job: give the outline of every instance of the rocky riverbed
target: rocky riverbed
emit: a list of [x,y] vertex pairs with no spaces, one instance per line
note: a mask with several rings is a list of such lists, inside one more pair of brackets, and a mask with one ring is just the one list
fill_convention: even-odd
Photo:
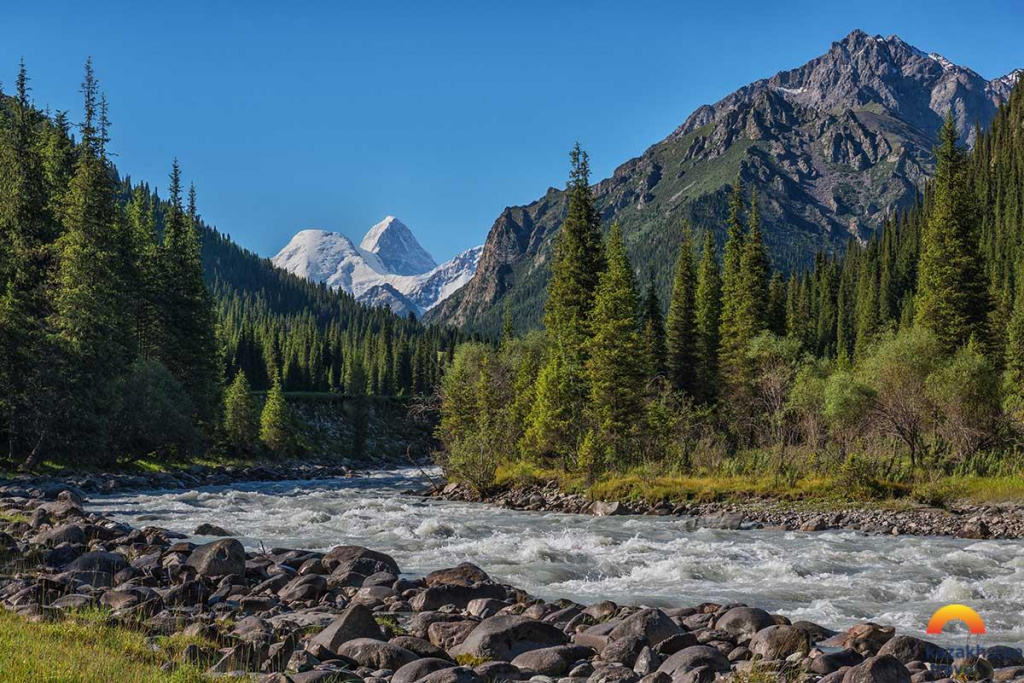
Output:
[[[541,683],[709,683],[714,680],[797,680],[851,683],[948,680],[956,669],[975,680],[1024,680],[1024,659],[1019,650],[994,645],[968,656],[867,620],[837,633],[826,625],[793,619],[753,606],[682,600],[680,605],[657,608],[601,602],[586,605],[567,600],[546,601],[492,579],[485,569],[465,562],[420,576],[405,575],[394,556],[358,545],[344,545],[317,552],[290,548],[247,550],[236,538],[225,538],[198,545],[173,532],[155,527],[137,528],[87,508],[81,494],[71,489],[0,486],[0,550],[8,567],[0,579],[0,605],[29,619],[51,619],[84,607],[106,607],[112,621],[140,627],[156,636],[183,632],[208,638],[220,647],[214,654],[190,647],[182,656],[218,675],[248,672],[266,681],[302,683],[363,680],[372,683],[492,683],[522,681]],[[200,532],[208,536],[223,532],[212,525]],[[166,662],[169,670],[182,662]]]
[[1024,505],[1016,503],[985,505],[954,505],[947,509],[916,505],[895,509],[867,506],[826,509],[767,500],[738,503],[734,502],[634,503],[619,501],[593,501],[582,495],[562,492],[553,481],[547,484],[503,489],[483,498],[464,484],[451,484],[431,489],[429,495],[448,500],[486,502],[509,509],[599,515],[639,515],[693,518],[695,524],[712,528],[735,529],[755,529],[766,528],[810,532],[833,530],[848,530],[874,534],[899,535],[947,536],[971,539],[1024,539]]

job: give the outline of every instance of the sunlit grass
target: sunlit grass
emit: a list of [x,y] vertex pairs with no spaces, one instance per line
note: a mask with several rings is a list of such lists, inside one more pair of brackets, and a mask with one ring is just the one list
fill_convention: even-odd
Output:
[[200,639],[177,636],[148,639],[141,630],[109,625],[107,613],[101,610],[90,610],[77,613],[59,621],[36,623],[0,609],[0,679],[6,683],[169,683],[207,683],[211,680],[199,667],[179,665],[171,672],[161,671],[161,665],[168,661],[180,661],[182,651],[191,643],[212,654],[212,644]]
[[781,502],[791,506],[830,507],[852,503],[889,508],[909,508],[921,505],[947,507],[955,503],[980,504],[1024,501],[1024,477],[1008,476],[933,476],[923,472],[917,477],[899,481],[879,480],[862,481],[858,487],[839,475],[809,474],[793,477],[776,477],[771,474],[677,474],[654,467],[635,467],[625,472],[604,474],[588,487],[583,475],[526,462],[516,462],[498,468],[494,483],[499,487],[525,487],[555,482],[562,491],[584,494],[593,500],[616,500],[641,503],[728,502]]

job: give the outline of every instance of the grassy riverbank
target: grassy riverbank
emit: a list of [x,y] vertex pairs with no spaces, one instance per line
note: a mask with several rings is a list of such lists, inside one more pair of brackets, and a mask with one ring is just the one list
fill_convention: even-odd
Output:
[[998,476],[941,476],[908,481],[890,481],[867,476],[863,473],[850,473],[833,476],[809,476],[789,479],[763,475],[681,475],[663,472],[660,467],[636,468],[623,473],[607,473],[588,486],[582,474],[565,472],[520,462],[498,468],[494,485],[499,488],[520,487],[556,482],[562,491],[586,495],[595,500],[653,503],[664,501],[672,503],[697,502],[737,502],[750,503],[758,500],[821,508],[854,503],[866,506],[900,506],[910,504],[921,504],[945,507],[957,503],[973,504],[1024,503],[1024,478],[1012,475]]
[[196,645],[208,652],[212,649],[210,643],[180,636],[149,639],[141,631],[109,625],[103,611],[85,611],[56,622],[36,623],[0,609],[0,672],[5,683],[134,683],[206,683],[211,680],[200,667],[180,665],[172,672],[161,671],[161,662],[181,660],[182,653],[188,645]]

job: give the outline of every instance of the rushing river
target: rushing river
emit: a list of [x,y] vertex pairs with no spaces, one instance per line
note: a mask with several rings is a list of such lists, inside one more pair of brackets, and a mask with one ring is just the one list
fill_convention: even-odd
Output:
[[[129,493],[93,498],[91,507],[137,526],[154,525],[189,534],[203,521],[220,525],[236,535],[250,548],[290,547],[323,550],[342,544],[364,545],[393,555],[406,574],[417,575],[464,561],[476,563],[497,579],[547,599],[564,597],[587,603],[603,600],[662,606],[694,605],[703,602],[742,602],[835,628],[866,620],[898,626],[898,632],[923,637],[926,621],[937,608],[951,602],[966,603],[981,613],[989,632],[980,642],[1024,646],[1024,541],[971,541],[947,538],[870,536],[845,530],[810,534],[769,530],[739,531],[693,528],[692,520],[658,517],[610,517],[511,511],[485,505],[423,499],[401,493],[424,482],[409,471],[318,482],[255,483],[184,491]],[[949,635],[939,641],[946,645],[962,644],[962,638]]]

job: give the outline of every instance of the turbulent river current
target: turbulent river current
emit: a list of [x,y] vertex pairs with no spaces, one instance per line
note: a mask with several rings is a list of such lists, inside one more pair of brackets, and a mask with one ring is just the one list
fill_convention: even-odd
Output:
[[[868,620],[896,626],[899,633],[922,637],[930,614],[947,603],[967,603],[981,614],[989,631],[979,642],[1024,646],[1024,541],[970,541],[950,538],[870,536],[850,531],[807,533],[761,530],[732,531],[694,527],[693,520],[659,517],[596,517],[569,514],[511,511],[487,505],[424,499],[402,492],[424,485],[418,473],[406,471],[313,482],[249,483],[181,491],[133,492],[93,498],[91,507],[137,526],[159,526],[190,535],[201,522],[223,526],[251,549],[285,547],[325,550],[340,544],[360,544],[392,555],[408,575],[418,575],[467,560],[482,567],[494,578],[549,600],[563,597],[586,603],[608,599],[624,604],[670,606],[740,602],[836,628]],[[963,643],[951,626],[943,644]]]

